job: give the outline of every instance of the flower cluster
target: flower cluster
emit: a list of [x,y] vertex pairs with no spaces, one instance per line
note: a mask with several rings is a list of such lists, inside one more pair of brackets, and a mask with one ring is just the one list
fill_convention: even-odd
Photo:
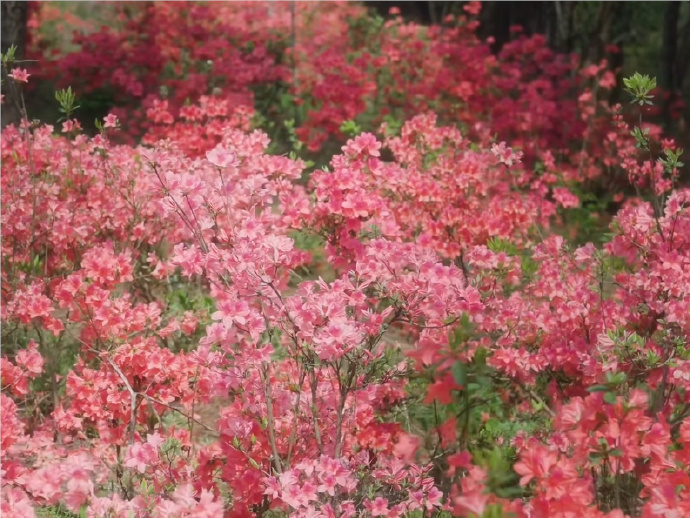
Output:
[[[678,187],[680,150],[648,128],[627,128],[620,108],[597,102],[595,92],[611,87],[613,78],[602,64],[583,68],[576,81],[562,80],[575,64],[548,51],[539,37],[516,39],[495,58],[474,36],[475,23],[467,17],[447,31],[390,20],[377,35],[353,22],[353,41],[330,40],[332,28],[306,22],[318,14],[343,25],[343,13],[357,14],[360,8],[340,4],[295,7],[295,20],[285,6],[158,4],[121,8],[123,32],[108,30],[82,37],[85,49],[65,60],[94,59],[106,43],[141,66],[87,79],[95,90],[115,85],[136,101],[136,111],[115,111],[97,122],[101,133],[88,138],[69,114],[62,130],[25,121],[2,132],[2,340],[0,412],[2,477],[0,507],[9,516],[36,516],[55,510],[89,516],[193,516],[400,517],[413,515],[598,517],[603,518],[682,516],[690,512],[689,450],[690,446],[690,190]],[[359,131],[303,183],[307,163],[296,156],[270,154],[270,137],[250,125],[252,110],[231,97],[284,72],[265,47],[230,44],[224,34],[236,28],[238,42],[280,42],[280,37],[262,39],[268,29],[287,28],[294,21],[311,39],[295,46],[295,95],[322,108],[308,114],[301,129],[316,143],[371,107],[386,74],[404,87],[405,97],[388,90],[381,98],[410,117],[398,127],[384,119],[380,134]],[[606,169],[613,183],[630,180],[642,195],[623,199],[599,245],[562,236],[585,181],[600,178]],[[197,73],[184,67],[201,58],[224,61],[217,69]],[[378,40],[377,51],[347,58],[364,37]],[[144,136],[139,146],[113,144],[117,133]],[[9,78],[19,87],[33,75],[14,67]],[[198,37],[203,40],[190,57],[178,50]],[[171,89],[164,100],[154,93],[162,78]],[[303,59],[319,41],[329,43],[309,61]],[[456,64],[451,81],[442,80],[448,64]],[[219,80],[220,95],[205,91]],[[58,94],[66,107],[72,93]]]

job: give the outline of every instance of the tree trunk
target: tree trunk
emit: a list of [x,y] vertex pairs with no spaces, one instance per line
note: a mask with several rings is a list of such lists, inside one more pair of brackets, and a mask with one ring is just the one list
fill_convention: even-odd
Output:
[[676,71],[677,39],[678,35],[677,24],[680,12],[680,2],[667,1],[665,7],[663,25],[663,36],[661,52],[659,83],[665,94],[663,105],[663,113],[664,121],[667,125],[671,123],[671,116],[670,109],[674,99],[676,86]]
[[489,37],[493,37],[494,40],[490,48],[494,54],[498,54],[502,48],[504,44],[510,41],[510,27],[512,23],[512,18],[513,2],[482,1],[482,10],[480,14],[480,24],[478,34],[484,40]]
[[583,62],[598,64],[606,55],[605,49],[607,44],[610,40],[610,35],[613,23],[621,11],[622,2],[600,2],[594,29],[590,33],[589,39],[590,43],[585,49],[583,57]]
[[[681,91],[686,91],[685,87],[687,71],[690,64],[690,12],[685,16],[686,20],[684,25],[679,31],[677,37],[677,49],[678,49],[676,57],[676,88]],[[690,4],[685,3],[686,8],[690,6]]]
[[[12,45],[16,45],[17,49],[15,55],[16,60],[23,60],[25,53],[27,32],[28,6],[28,2],[24,1],[0,1],[1,17],[1,45],[3,55]],[[11,90],[5,87],[3,92],[6,96],[1,111],[1,126],[4,127],[9,124],[18,123],[21,117],[19,108],[15,99],[10,98],[9,94]]]

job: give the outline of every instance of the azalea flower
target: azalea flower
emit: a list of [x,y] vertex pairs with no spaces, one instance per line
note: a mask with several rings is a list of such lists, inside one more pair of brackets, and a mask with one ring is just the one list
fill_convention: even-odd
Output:
[[508,166],[511,166],[516,163],[520,163],[522,156],[522,152],[517,152],[510,148],[506,146],[506,142],[500,142],[502,143],[492,145],[491,152],[498,158],[500,162]]
[[107,128],[115,128],[117,127],[119,123],[118,119],[113,113],[107,115],[104,119],[104,127]]
[[13,78],[16,81],[28,83],[28,77],[32,74],[28,74],[26,70],[24,69],[19,68],[15,68],[10,72],[9,76]]
[[224,168],[233,165],[237,165],[237,159],[236,155],[232,152],[226,149],[220,145],[218,145],[213,149],[207,152],[206,155],[207,160],[217,167]]

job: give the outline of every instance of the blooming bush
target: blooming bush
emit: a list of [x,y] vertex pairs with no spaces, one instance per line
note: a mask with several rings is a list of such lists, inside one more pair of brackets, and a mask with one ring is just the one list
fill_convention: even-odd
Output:
[[[175,72],[184,78],[165,99],[154,98],[167,62],[197,62],[201,57],[175,55],[173,42],[197,34],[221,34],[239,7],[156,4],[129,12],[134,21],[114,47],[137,54],[138,16],[175,21],[169,32],[155,35],[160,44],[128,79],[116,74],[101,79],[127,89],[136,110],[110,114],[95,124],[100,133],[90,138],[81,131],[76,97],[71,88],[55,95],[64,116],[60,128],[24,120],[2,132],[2,208],[1,510],[9,516],[292,516],[643,517],[682,516],[690,511],[686,449],[690,446],[690,352],[690,191],[678,185],[681,150],[650,126],[626,124],[621,107],[596,101],[596,91],[612,86],[610,74],[599,64],[580,74],[594,80],[579,98],[562,97],[577,85],[560,83],[570,61],[550,55],[539,39],[518,39],[494,59],[475,38],[470,18],[447,33],[391,20],[379,36],[352,21],[356,36],[380,38],[379,55],[361,55],[356,67],[344,57],[360,42],[335,43],[294,71],[306,105],[321,103],[300,128],[328,135],[336,130],[318,119],[326,114],[352,135],[324,168],[302,181],[307,164],[296,155],[272,155],[268,134],[252,128],[252,106],[231,99],[254,81],[220,86],[223,96],[194,87],[194,74]],[[582,244],[558,233],[581,203],[580,190],[607,173],[630,182],[639,195],[625,198],[600,242]],[[378,134],[362,131],[357,116],[376,107],[365,65],[404,84],[408,95],[392,104],[407,121],[383,120]],[[14,63],[12,50],[2,58],[10,97],[20,99],[33,74]],[[652,101],[653,80],[636,74],[624,82],[639,110]],[[244,11],[248,21],[238,40],[264,37],[263,6]],[[213,37],[207,44],[243,71],[247,54]],[[248,53],[259,60],[257,81],[272,80],[271,57],[256,47]],[[410,55],[434,48],[420,75],[396,50]],[[320,9],[340,21],[339,5],[298,9],[300,23]],[[449,62],[463,63],[454,84],[436,85]],[[117,134],[142,135],[141,144],[118,144]],[[331,34],[312,25],[314,42]],[[279,10],[280,27],[292,22],[288,12]],[[108,29],[86,40],[117,37]],[[455,37],[466,44],[466,55],[451,43]],[[475,69],[476,84],[459,79]]]
[[[169,120],[200,120],[183,107],[197,103],[202,96],[214,96],[234,107],[256,108],[255,121],[274,137],[285,138],[285,122],[294,124],[295,132],[310,152],[332,154],[330,142],[344,143],[343,123],[354,120],[363,130],[375,131],[382,122],[395,126],[420,113],[434,110],[444,124],[459,124],[473,141],[488,147],[493,134],[522,150],[530,164],[547,149],[583,179],[595,176],[588,163],[593,156],[597,164],[604,153],[598,149],[608,129],[607,91],[616,85],[615,74],[604,61],[581,69],[578,55],[559,55],[547,48],[544,36],[524,37],[516,27],[513,40],[495,57],[490,51],[490,42],[481,41],[476,34],[480,4],[472,1],[465,6],[465,16],[447,18],[442,26],[423,27],[395,16],[385,21],[352,2],[230,3],[156,2],[107,4],[112,24],[97,31],[73,14],[64,30],[77,29],[67,50],[54,44],[50,30],[39,30],[32,42],[32,55],[41,62],[41,79],[53,79],[59,89],[70,85],[85,95],[113,103],[115,115],[130,122],[116,138],[141,137],[164,119],[149,117],[149,110],[165,111]],[[32,13],[32,26],[50,28],[59,14],[51,4],[39,3]]]
[[[160,119],[150,120],[148,110],[159,110],[162,103],[173,119],[194,120],[194,114],[182,108],[204,96],[213,96],[234,106],[254,106],[254,89],[270,87],[272,97],[281,91],[280,84],[291,80],[291,59],[287,47],[305,54],[313,52],[315,45],[332,47],[346,28],[344,21],[347,16],[361,15],[363,8],[346,2],[313,3],[297,2],[292,16],[288,3],[235,2],[231,3],[167,2],[120,2],[105,4],[113,23],[98,30],[85,30],[75,21],[60,30],[75,29],[72,45],[76,50],[66,52],[52,43],[49,31],[38,31],[32,42],[32,54],[41,61],[42,78],[54,80],[58,88],[69,86],[113,106],[115,115],[130,122],[116,138],[130,143],[148,133],[152,123],[161,123]],[[35,27],[45,27],[63,14],[50,4],[36,3],[31,22]],[[305,38],[289,46],[290,33],[298,33]],[[313,24],[314,17],[319,17],[322,23]]]

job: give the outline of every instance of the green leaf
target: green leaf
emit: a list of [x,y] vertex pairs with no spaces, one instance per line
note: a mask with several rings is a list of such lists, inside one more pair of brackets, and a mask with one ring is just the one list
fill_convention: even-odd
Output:
[[612,405],[616,404],[617,401],[617,397],[616,393],[612,392],[606,392],[603,397],[603,400],[607,403]]
[[357,135],[362,132],[362,129],[355,121],[350,120],[344,121],[341,125],[340,130],[345,136],[353,137]]
[[595,385],[588,388],[587,387],[587,391],[591,393],[598,392],[604,392],[609,390],[609,387],[606,385]]
[[608,454],[611,457],[622,457],[623,455],[623,453],[621,449],[620,448],[616,448],[614,449],[609,451]]
[[467,368],[466,364],[460,361],[456,361],[452,367],[452,373],[455,383],[465,388],[467,384]]
[[609,372],[607,375],[607,382],[611,385],[621,385],[627,381],[627,376],[625,372],[621,372],[613,373]]

